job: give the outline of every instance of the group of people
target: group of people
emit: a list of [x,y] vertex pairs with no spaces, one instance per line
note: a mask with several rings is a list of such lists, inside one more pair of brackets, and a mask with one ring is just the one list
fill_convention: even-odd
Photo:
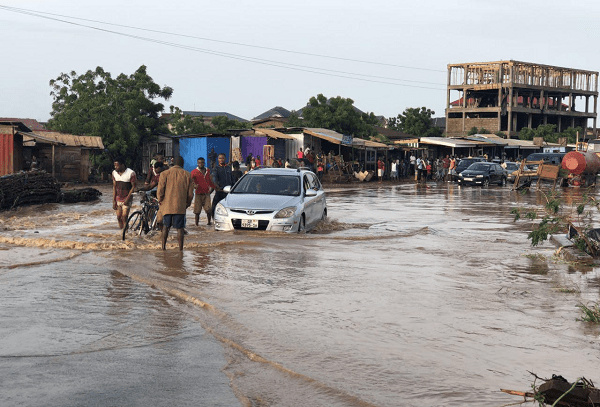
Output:
[[[401,178],[413,177],[418,182],[424,182],[428,180],[445,181],[451,181],[456,174],[456,167],[460,161],[460,157],[447,155],[444,157],[439,157],[435,159],[428,158],[427,156],[416,156],[412,154],[403,160],[396,158],[392,158],[389,163],[389,179],[393,181],[397,181]],[[381,182],[386,174],[387,165],[381,156],[377,162],[377,173],[379,182]]]
[[[198,226],[201,212],[203,208],[207,216],[207,224],[211,226],[216,205],[228,195],[223,191],[224,186],[233,185],[243,175],[236,160],[230,166],[226,161],[226,155],[221,153],[217,157],[218,162],[211,170],[205,166],[205,160],[202,156],[197,159],[197,167],[190,172],[183,169],[184,163],[183,157],[178,156],[173,159],[172,166],[167,166],[161,156],[157,156],[151,163],[147,179],[143,187],[137,188],[137,177],[134,171],[127,167],[124,160],[120,158],[114,159],[113,184],[113,208],[116,212],[118,223],[121,230],[125,227],[136,189],[140,191],[155,191],[160,208],[158,216],[162,226],[161,237],[162,249],[165,250],[170,228],[176,229],[179,249],[183,250],[186,221],[186,209],[194,202],[195,225]],[[211,202],[210,196],[214,190],[215,194]]]

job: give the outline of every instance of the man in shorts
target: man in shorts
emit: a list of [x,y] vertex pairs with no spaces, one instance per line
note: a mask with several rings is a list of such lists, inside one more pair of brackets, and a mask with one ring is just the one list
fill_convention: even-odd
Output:
[[134,171],[126,167],[124,159],[119,158],[114,161],[114,166],[115,170],[112,172],[113,184],[113,208],[116,212],[119,228],[123,229],[126,223],[130,210],[134,192],[136,185],[136,175]]
[[212,208],[210,196],[214,189],[214,185],[212,182],[209,169],[205,167],[205,159],[201,157],[197,159],[197,168],[191,171],[191,175],[195,189],[195,194],[193,211],[195,215],[195,225],[198,226],[201,212],[203,208],[207,216],[207,225],[212,225],[211,218],[212,220]]
[[165,250],[170,227],[177,229],[177,237],[180,251],[183,250],[185,221],[186,219],[186,210],[190,205],[192,201],[194,192],[193,183],[190,173],[183,169],[184,161],[182,157],[178,156],[174,158],[174,166],[160,174],[159,182],[157,190],[157,196],[160,206],[160,210],[163,215],[162,244],[162,249]]

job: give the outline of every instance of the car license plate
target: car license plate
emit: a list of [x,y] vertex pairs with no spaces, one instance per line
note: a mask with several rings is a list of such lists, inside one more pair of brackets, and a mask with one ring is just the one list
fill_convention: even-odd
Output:
[[242,219],[241,222],[241,227],[246,228],[258,228],[258,220],[254,219]]
[[473,178],[466,178],[465,176],[464,181],[473,181]]

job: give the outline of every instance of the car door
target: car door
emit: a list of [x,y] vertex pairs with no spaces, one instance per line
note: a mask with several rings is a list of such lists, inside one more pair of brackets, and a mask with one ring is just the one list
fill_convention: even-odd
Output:
[[310,175],[310,173],[305,173],[303,177],[304,197],[304,206],[305,220],[306,226],[311,225],[315,222],[316,202],[317,196],[307,196],[307,191],[314,190],[314,181]]
[[490,184],[494,183],[494,184],[499,182],[500,181],[501,173],[498,169],[502,167],[497,166],[499,165],[494,164],[490,166]]
[[312,178],[313,189],[317,191],[317,195],[315,198],[315,203],[314,207],[315,211],[314,216],[314,222],[318,222],[322,217],[326,207],[326,203],[325,194],[318,178],[313,172],[308,175]]

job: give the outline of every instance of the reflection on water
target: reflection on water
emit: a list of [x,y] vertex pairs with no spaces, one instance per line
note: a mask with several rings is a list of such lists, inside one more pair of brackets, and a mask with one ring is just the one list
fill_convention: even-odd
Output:
[[[527,225],[513,223],[512,206],[536,207],[547,198],[535,190],[522,194],[501,187],[469,188],[445,183],[428,185],[366,186],[336,189],[328,194],[329,218],[309,234],[219,233],[189,224],[184,253],[174,250],[175,240],[164,253],[156,236],[119,242],[110,202],[104,201],[97,206],[69,207],[65,226],[44,220],[36,237],[28,228],[34,213],[10,214],[13,227],[0,237],[1,253],[38,250],[41,259],[67,265],[83,287],[102,287],[86,294],[106,297],[106,315],[111,319],[111,332],[93,340],[66,344],[62,350],[120,347],[128,344],[167,343],[199,324],[221,343],[228,360],[225,370],[240,402],[247,405],[395,406],[400,405],[501,405],[513,401],[497,391],[500,387],[527,390],[531,381],[527,370],[546,376],[556,372],[568,377],[586,376],[593,379],[597,374],[600,329],[577,321],[577,303],[598,300],[600,273],[595,267],[584,269],[552,259],[553,249],[548,243],[532,249],[527,238]],[[109,283],[90,280],[87,265],[69,254],[90,251],[86,258],[103,265]],[[0,275],[5,279],[22,277],[32,265],[25,261],[9,273],[0,259]],[[567,189],[570,202],[576,204],[584,192]],[[77,298],[73,293],[53,290],[53,295]],[[31,348],[13,344],[12,352]],[[52,208],[48,215],[60,215],[60,209]],[[83,305],[79,313],[92,312]]]

